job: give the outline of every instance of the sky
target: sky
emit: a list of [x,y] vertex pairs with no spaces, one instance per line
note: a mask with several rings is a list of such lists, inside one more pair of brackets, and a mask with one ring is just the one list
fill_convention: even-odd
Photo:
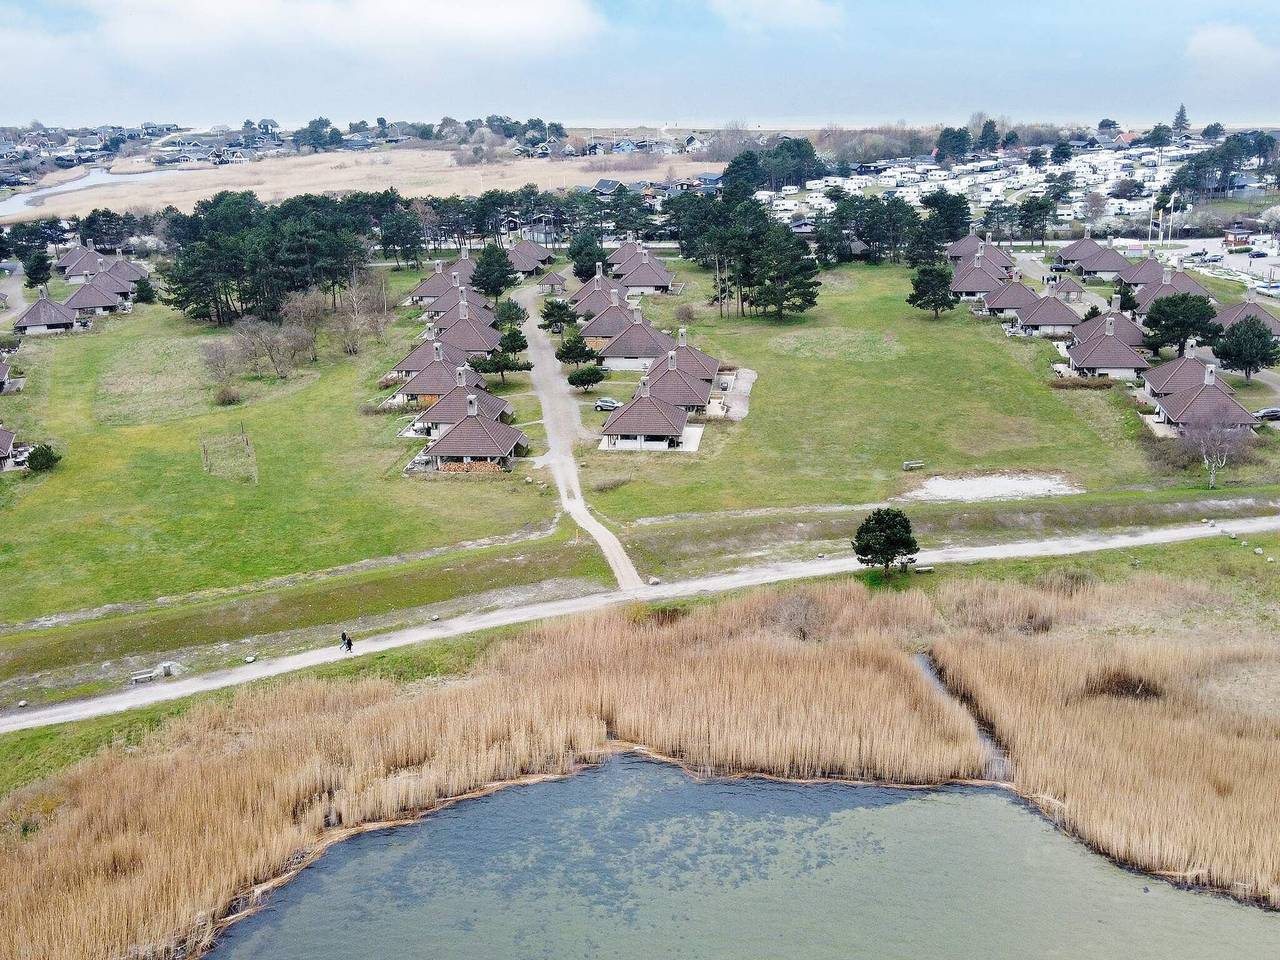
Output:
[[949,0],[0,0],[0,125],[39,119],[49,125],[168,122],[199,126],[270,117],[289,127],[323,115],[339,124],[377,117],[431,122],[446,114],[462,119],[494,113],[561,121],[570,126],[628,124],[699,128],[734,121],[771,128],[894,123],[963,123],[976,111],[1020,121],[1092,123],[1105,116],[1135,126],[1168,119],[1183,101],[1194,124],[1280,124],[1280,0],[988,0],[978,3]]

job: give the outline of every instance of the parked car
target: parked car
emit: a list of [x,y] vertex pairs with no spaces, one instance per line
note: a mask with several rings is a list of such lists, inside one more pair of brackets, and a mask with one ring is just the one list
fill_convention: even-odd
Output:
[[1220,254],[1215,254],[1204,257],[1204,263],[1219,263],[1223,261],[1224,257]]
[[1254,414],[1258,419],[1266,421],[1280,421],[1280,407],[1269,407],[1258,410]]
[[1264,258],[1268,255],[1265,251],[1261,250],[1253,250],[1248,255],[1251,259],[1255,259]]
[[596,411],[613,411],[619,409],[623,404],[619,401],[610,397],[600,397],[595,403],[594,407]]

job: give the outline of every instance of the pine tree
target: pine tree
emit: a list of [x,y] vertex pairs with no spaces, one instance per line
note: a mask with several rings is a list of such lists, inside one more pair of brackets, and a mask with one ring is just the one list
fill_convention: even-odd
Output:
[[920,551],[909,520],[903,511],[893,508],[877,508],[868,515],[860,525],[851,544],[859,561],[867,565],[879,566],[886,578],[893,563],[906,561]]
[[1185,105],[1180,103],[1176,113],[1172,124],[1172,128],[1175,133],[1181,134],[1186,132],[1190,127],[1190,123]]
[[518,282],[518,277],[513,268],[507,252],[500,246],[490,243],[484,247],[477,258],[471,281],[473,287],[493,299],[499,297],[504,291]]
[[581,336],[576,333],[566,337],[555,353],[556,359],[562,363],[572,364],[576,367],[586,363],[594,362],[597,358],[597,353],[589,347]]
[[751,302],[766,312],[772,310],[780,317],[787,313],[801,313],[816,305],[820,285],[818,264],[809,254],[807,245],[783,225],[775,224],[766,233],[764,244],[759,251],[757,281],[751,288]]
[[1268,325],[1257,317],[1247,316],[1228,328],[1214,348],[1214,353],[1225,368],[1241,372],[1248,382],[1257,371],[1280,363],[1280,347]]
[[24,282],[27,288],[36,288],[48,282],[51,276],[51,262],[47,253],[42,249],[37,249],[26,256],[23,260],[23,271],[26,278]]
[[932,217],[923,222],[913,233],[907,247],[905,257],[907,264],[914,268],[930,264],[938,264],[944,260],[944,250]]
[[1147,338],[1147,346],[1156,351],[1165,346],[1176,346],[1179,357],[1184,356],[1188,341],[1193,338],[1201,342],[1212,346],[1222,334],[1222,328],[1215,320],[1215,311],[1209,299],[1204,296],[1181,293],[1157,298],[1147,312],[1145,323],[1150,332]]
[[936,320],[942,311],[951,309],[960,301],[950,289],[953,276],[950,268],[940,264],[928,264],[920,267],[912,277],[912,292],[907,298],[908,304],[919,309],[932,311]]

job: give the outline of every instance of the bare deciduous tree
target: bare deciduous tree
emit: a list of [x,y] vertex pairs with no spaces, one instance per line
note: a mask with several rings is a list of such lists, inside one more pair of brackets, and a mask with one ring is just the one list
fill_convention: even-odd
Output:
[[440,219],[433,207],[421,198],[415,198],[410,203],[409,210],[418,221],[421,228],[425,247],[430,248],[432,243],[432,238],[440,223]]
[[231,344],[224,337],[201,344],[200,353],[202,361],[206,369],[215,382],[221,385],[226,383],[237,370],[239,363],[239,356]]
[[1229,428],[1215,423],[1194,423],[1184,428],[1179,441],[1188,451],[1201,459],[1208,473],[1208,487],[1214,489],[1218,472],[1243,453],[1247,444],[1249,435],[1247,430]]
[[246,319],[235,324],[233,330],[242,354],[258,370],[264,360],[269,363],[274,373],[282,379],[287,378],[294,365],[294,346],[278,326],[255,319]]
[[301,328],[310,334],[311,350],[310,361],[318,360],[315,348],[319,334],[328,323],[330,314],[327,297],[320,290],[312,288],[307,290],[292,293],[287,296],[281,308],[281,314],[286,324]]

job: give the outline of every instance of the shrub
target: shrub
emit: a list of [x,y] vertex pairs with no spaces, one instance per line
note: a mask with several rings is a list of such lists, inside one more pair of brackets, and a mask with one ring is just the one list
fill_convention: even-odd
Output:
[[0,334],[0,350],[8,351],[17,349],[20,343],[20,338],[14,334]]
[[223,385],[216,390],[215,399],[215,403],[220,406],[230,406],[235,405],[241,402],[241,395],[238,389],[229,385]]
[[692,323],[695,318],[695,312],[692,306],[688,304],[681,304],[676,309],[674,314],[675,318],[680,324],[685,325]]
[[150,304],[156,301],[157,295],[154,286],[147,277],[141,277],[135,285],[134,298],[139,304]]
[[1090,378],[1080,377],[1064,377],[1050,380],[1050,386],[1055,389],[1066,390],[1109,390],[1119,381],[1103,377]]
[[29,454],[27,463],[30,470],[34,472],[45,472],[53,469],[62,458],[52,447],[45,443],[40,443],[35,446]]

